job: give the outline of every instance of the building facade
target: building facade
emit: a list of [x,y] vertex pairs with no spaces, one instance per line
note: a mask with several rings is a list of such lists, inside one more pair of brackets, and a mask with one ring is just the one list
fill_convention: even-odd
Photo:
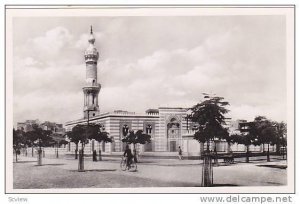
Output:
[[[127,131],[132,131],[142,130],[151,136],[151,143],[137,146],[138,152],[145,155],[149,154],[154,155],[176,155],[180,145],[184,155],[189,156],[198,156],[201,152],[205,150],[205,146],[192,138],[196,130],[195,125],[187,119],[188,109],[179,107],[160,107],[157,109],[149,109],[143,113],[137,113],[119,110],[109,113],[100,113],[98,102],[98,95],[102,86],[97,81],[97,64],[99,57],[99,53],[95,46],[95,39],[91,28],[89,40],[89,46],[85,52],[86,72],[86,83],[83,88],[84,98],[83,119],[66,122],[65,127],[67,132],[78,124],[85,124],[90,123],[101,124],[104,130],[108,132],[113,142],[100,144],[94,141],[90,141],[85,150],[91,152],[95,149],[101,149],[104,154],[119,154],[124,151],[125,145],[121,141]],[[221,141],[215,144],[217,151],[222,152],[234,151],[245,152],[247,148],[243,145],[234,144],[229,147],[225,141]],[[228,128],[234,131],[238,126],[238,122],[230,124]],[[261,147],[250,147],[250,151],[262,151]],[[69,144],[68,151],[75,151],[75,144]],[[216,149],[212,144],[211,149]]]

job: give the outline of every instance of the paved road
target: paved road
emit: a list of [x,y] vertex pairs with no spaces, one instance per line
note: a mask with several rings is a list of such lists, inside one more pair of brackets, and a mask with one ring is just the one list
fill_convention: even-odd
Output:
[[[202,166],[200,160],[184,160],[180,161],[175,159],[143,159],[138,165],[138,171],[134,172],[120,171],[119,158],[104,158],[104,161],[98,162],[92,162],[90,157],[85,159],[85,172],[77,172],[78,161],[71,158],[61,158],[57,159],[43,158],[43,166],[37,166],[36,158],[21,156],[19,162],[13,164],[14,183],[13,185],[15,189],[31,189],[66,188],[102,188],[143,187],[198,187],[201,183],[201,170]],[[254,161],[250,163],[238,163],[228,166],[221,165],[214,168],[214,183],[218,186],[271,186],[286,185],[287,182],[286,169],[270,168],[285,165],[285,161],[279,160],[273,158],[273,161],[268,163],[263,160]],[[271,165],[271,167],[267,167],[263,165]]]

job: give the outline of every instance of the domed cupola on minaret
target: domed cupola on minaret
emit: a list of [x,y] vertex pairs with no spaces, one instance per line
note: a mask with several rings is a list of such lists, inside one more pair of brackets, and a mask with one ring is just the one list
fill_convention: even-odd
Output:
[[97,62],[99,58],[99,54],[95,46],[95,38],[93,34],[92,25],[91,28],[90,35],[88,40],[89,44],[88,48],[86,49],[84,57],[85,57],[86,69],[86,82],[84,88],[83,86],[84,98],[84,118],[91,117],[95,116],[95,115],[99,114],[98,95],[100,91],[101,87],[101,86],[97,81]]

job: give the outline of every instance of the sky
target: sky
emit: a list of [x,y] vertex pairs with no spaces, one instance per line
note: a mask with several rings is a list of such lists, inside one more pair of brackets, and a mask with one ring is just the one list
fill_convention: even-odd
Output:
[[96,40],[95,44],[100,54],[98,65],[98,81],[102,86],[99,96],[100,112],[110,112],[114,110],[125,110],[141,113],[150,108],[167,107],[191,107],[202,100],[202,93],[208,93],[223,97],[230,103],[228,116],[234,120],[239,119],[253,120],[255,116],[262,115],[277,121],[286,121],[287,100],[286,95],[286,49],[285,16],[265,16],[169,16],[84,17],[14,17],[13,22],[13,109],[14,123],[32,119],[62,123],[83,117],[83,93],[82,88],[85,82],[85,71],[84,52],[88,45],[88,37],[91,24]]

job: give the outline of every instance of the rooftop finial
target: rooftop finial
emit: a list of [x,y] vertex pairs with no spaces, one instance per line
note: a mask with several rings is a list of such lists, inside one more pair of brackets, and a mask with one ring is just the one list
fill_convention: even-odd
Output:
[[95,40],[93,33],[92,24],[90,28],[90,34],[88,42],[89,40],[89,43],[94,44]]

